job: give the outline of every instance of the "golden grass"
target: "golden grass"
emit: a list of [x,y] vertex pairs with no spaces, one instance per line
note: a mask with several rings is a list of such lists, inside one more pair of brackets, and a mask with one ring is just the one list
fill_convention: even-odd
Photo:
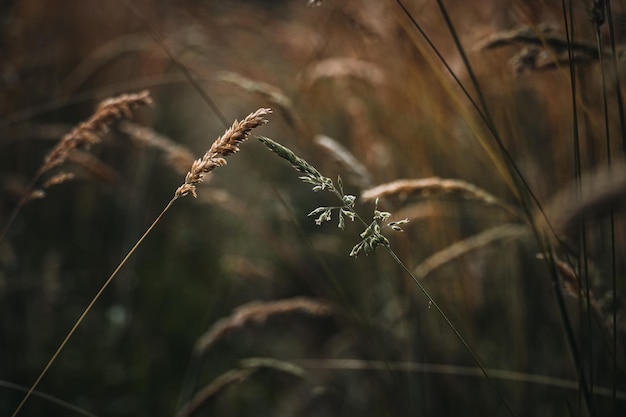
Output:
[[75,150],[82,147],[87,148],[95,144],[99,143],[101,135],[107,132],[110,124],[124,117],[130,118],[132,115],[131,110],[139,106],[151,105],[152,101],[149,91],[146,90],[135,94],[125,94],[107,99],[101,102],[98,106],[95,112],[87,121],[83,122],[62,138],[60,142],[50,152],[45,158],[41,171],[44,172],[64,163],[67,159],[69,154]]
[[268,108],[262,108],[250,114],[240,122],[236,120],[231,127],[211,145],[210,149],[206,152],[202,158],[195,160],[185,178],[185,182],[175,191],[175,199],[190,193],[197,198],[196,185],[202,182],[205,175],[214,169],[226,164],[225,157],[239,151],[239,145],[247,139],[252,129],[267,123],[265,116],[272,113],[272,110]]
[[436,177],[428,177],[430,178],[412,179],[402,179],[382,184],[364,191],[361,196],[364,201],[370,201],[380,198],[384,198],[394,196],[404,198],[414,194],[427,197],[438,197],[452,195],[479,202],[485,204],[497,206],[503,208],[517,217],[521,217],[520,212],[516,209],[499,198],[484,190],[472,184],[462,180],[454,179],[447,179]]

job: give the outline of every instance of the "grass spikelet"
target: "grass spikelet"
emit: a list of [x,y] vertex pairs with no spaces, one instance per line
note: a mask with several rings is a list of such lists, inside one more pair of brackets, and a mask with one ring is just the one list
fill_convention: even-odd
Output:
[[200,353],[204,352],[218,340],[235,330],[243,327],[251,323],[258,324],[264,323],[268,319],[277,316],[296,314],[304,314],[310,316],[321,317],[331,315],[335,313],[335,309],[329,304],[325,302],[302,297],[267,302],[252,302],[238,307],[233,314],[216,322],[209,330],[198,339],[195,346],[195,350]]
[[484,190],[474,185],[462,180],[454,179],[445,179],[437,177],[430,177],[419,179],[402,179],[379,185],[373,188],[364,191],[361,196],[363,200],[368,201],[391,196],[399,196],[405,199],[408,195],[415,194],[427,196],[457,195],[467,199],[478,201],[485,204],[499,206],[519,217],[518,211],[503,201]]
[[205,175],[214,169],[226,164],[225,157],[239,151],[239,145],[247,139],[252,129],[267,123],[265,116],[272,113],[272,110],[268,108],[262,108],[250,114],[240,122],[236,120],[228,130],[220,137],[216,140],[202,158],[195,160],[185,178],[185,182],[175,191],[175,199],[190,193],[197,198],[196,185],[202,182]]
[[88,148],[100,141],[100,136],[107,132],[110,124],[123,117],[131,118],[131,110],[139,106],[152,105],[152,101],[148,89],[135,94],[125,94],[102,101],[98,106],[95,112],[87,121],[80,124],[62,138],[59,143],[46,155],[43,163],[29,184],[23,198],[18,203],[10,215],[6,224],[0,235],[0,243],[2,242],[21,208],[30,200],[30,196],[37,183],[44,174],[67,161],[79,148]]
[[331,180],[324,176],[314,167],[305,160],[299,157],[292,151],[288,148],[266,137],[258,137],[259,140],[271,151],[290,163],[295,170],[304,175],[301,179],[306,182],[314,184],[322,184],[330,182],[332,184]]
[[175,142],[171,139],[154,131],[153,129],[130,122],[124,122],[120,124],[120,130],[128,135],[134,143],[142,147],[149,147],[154,148],[163,152],[165,156],[165,163],[181,174],[185,174],[193,163],[194,159],[193,153],[186,147]]
[[69,154],[80,147],[88,148],[100,141],[100,136],[107,132],[110,124],[124,117],[128,118],[132,117],[131,110],[140,106],[151,105],[152,101],[149,91],[145,90],[135,94],[125,94],[102,101],[98,106],[95,112],[87,121],[80,124],[69,133],[62,138],[55,148],[46,156],[40,172],[45,172],[65,162]]
[[47,188],[67,182],[72,180],[76,177],[75,173],[69,172],[62,172],[60,173],[55,175],[44,182],[42,186],[43,188]]

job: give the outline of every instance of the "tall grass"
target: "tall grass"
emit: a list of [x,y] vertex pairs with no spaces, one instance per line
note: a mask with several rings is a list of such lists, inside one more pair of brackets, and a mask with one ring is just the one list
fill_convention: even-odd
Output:
[[[250,415],[255,414],[446,415],[462,411],[474,415],[622,415],[626,403],[623,311],[624,244],[624,121],[622,95],[623,4],[615,2],[511,2],[407,1],[185,2],[175,5],[129,0],[112,4],[59,4],[45,12],[31,0],[8,6],[1,37],[4,47],[0,127],[0,241],[0,413],[8,415]],[[256,142],[247,143],[225,169],[208,176],[265,120],[269,106],[275,110],[261,140],[298,169],[299,175]],[[98,118],[91,105],[107,97],[137,98],[82,136],[76,134]],[[208,148],[207,138],[228,129],[198,161],[192,156]],[[254,108],[261,109],[241,122],[229,123]],[[301,175],[320,193],[311,192],[297,180]],[[171,204],[188,193],[198,198],[175,204]],[[63,147],[63,165],[52,163]]]

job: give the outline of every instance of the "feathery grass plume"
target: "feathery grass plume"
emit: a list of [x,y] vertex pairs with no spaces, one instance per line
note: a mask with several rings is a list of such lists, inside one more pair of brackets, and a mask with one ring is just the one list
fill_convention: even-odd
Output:
[[318,216],[314,222],[319,225],[326,221],[330,221],[334,210],[338,213],[339,220],[338,227],[344,230],[346,217],[353,221],[357,218],[366,228],[360,235],[362,240],[352,248],[350,255],[356,257],[362,251],[367,254],[373,251],[379,246],[389,247],[389,242],[386,237],[381,234],[381,226],[390,228],[395,231],[402,232],[401,225],[407,223],[408,219],[384,224],[392,214],[377,210],[378,199],[374,210],[373,221],[368,224],[357,214],[354,208],[356,196],[344,193],[342,179],[338,177],[337,187],[330,178],[325,177],[315,168],[306,161],[294,154],[291,150],[276,142],[266,137],[257,138],[273,152],[289,162],[296,170],[305,175],[298,177],[304,182],[313,185],[313,191],[326,190],[335,195],[343,204],[339,206],[321,206],[310,212],[308,216]]
[[326,302],[303,297],[294,298],[267,302],[252,302],[241,306],[236,309],[233,314],[216,322],[208,331],[199,338],[195,345],[196,352],[201,353],[205,352],[217,341],[226,335],[251,323],[258,324],[262,324],[268,319],[280,315],[303,314],[311,316],[323,317],[332,315],[336,313],[335,307]]
[[514,224],[505,224],[488,229],[480,233],[465,239],[456,242],[430,256],[419,264],[414,270],[414,274],[418,280],[423,280],[435,270],[461,257],[495,242],[512,239],[517,239],[529,235],[530,231],[526,226]]
[[[338,178],[338,188],[335,188],[334,183],[328,178],[322,176],[316,169],[303,159],[298,157],[289,149],[268,138],[258,137],[261,142],[273,152],[289,162],[296,170],[305,175],[300,177],[301,181],[315,185],[312,190],[316,191],[326,189],[342,201],[343,206],[337,207],[321,207],[308,214],[312,215],[321,213],[315,223],[330,220],[330,214],[333,209],[338,209],[340,218],[339,227],[343,228],[343,214],[352,219],[356,219],[367,228],[361,234],[362,241],[353,247],[350,255],[356,257],[361,250],[367,253],[374,250],[379,246],[383,246],[397,265],[407,274],[445,322],[482,372],[485,378],[512,416],[513,414],[508,404],[500,391],[485,369],[478,357],[439,305],[408,267],[403,263],[389,244],[388,240],[380,233],[380,224],[387,220],[392,214],[374,209],[373,223],[368,224],[354,211],[355,196],[344,194],[341,178]],[[392,222],[386,225],[395,231],[402,231],[400,226],[409,220],[405,219],[396,222]]]
[[419,179],[402,179],[379,185],[373,188],[364,191],[361,196],[366,201],[397,195],[403,198],[411,194],[417,194],[426,196],[455,195],[459,195],[464,198],[478,201],[485,204],[494,205],[501,207],[518,217],[523,216],[519,211],[488,192],[474,185],[462,180],[454,179],[445,179],[437,177],[431,177]]
[[131,110],[139,106],[147,105],[151,105],[152,101],[149,91],[145,90],[135,94],[125,94],[107,99],[101,102],[98,106],[95,112],[87,121],[80,124],[69,133],[63,137],[57,145],[45,158],[41,171],[45,172],[65,162],[69,154],[80,147],[88,148],[100,141],[100,136],[108,131],[108,126],[115,121],[124,117],[128,118],[132,117]]
[[240,122],[236,120],[228,130],[220,137],[216,140],[202,158],[195,160],[185,178],[185,182],[176,190],[175,195],[176,199],[190,193],[197,199],[196,185],[202,182],[205,175],[218,167],[226,165],[225,157],[239,151],[239,145],[247,139],[252,129],[267,123],[265,116],[272,113],[272,110],[268,108],[262,108],[250,114]]
[[62,137],[60,141],[46,156],[43,163],[29,184],[26,191],[9,216],[8,220],[0,234],[0,243],[2,242],[22,207],[30,200],[30,196],[40,178],[50,170],[62,164],[80,148],[88,148],[100,141],[100,136],[107,132],[110,124],[123,117],[132,118],[131,110],[139,106],[153,104],[148,89],[135,94],[125,94],[107,99],[101,102],[92,116],[86,121],[77,126],[69,133]]
[[151,147],[163,152],[165,156],[165,163],[179,173],[185,174],[195,159],[193,153],[186,147],[173,141],[173,140],[163,135],[156,132],[151,128],[143,126],[130,122],[121,122],[119,127],[121,131],[127,134],[133,142],[142,147]]
[[303,181],[317,186],[320,188],[314,188],[314,191],[323,190],[327,188],[332,188],[334,191],[334,185],[331,179],[323,176],[319,171],[305,160],[299,157],[292,151],[288,148],[266,137],[258,137],[259,140],[269,149],[276,154],[290,163],[294,169],[304,175],[299,178]]
[[327,152],[327,155],[338,163],[341,167],[345,169],[347,173],[347,178],[352,183],[363,189],[371,187],[373,183],[372,176],[365,166],[359,162],[355,156],[350,151],[333,139],[324,135],[316,135],[314,138],[314,142]]

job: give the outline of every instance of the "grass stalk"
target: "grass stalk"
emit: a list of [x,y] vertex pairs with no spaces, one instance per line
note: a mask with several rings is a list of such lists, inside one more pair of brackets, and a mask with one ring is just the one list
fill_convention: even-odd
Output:
[[225,157],[239,151],[239,145],[248,138],[251,130],[266,123],[265,116],[271,113],[270,109],[262,108],[250,114],[240,122],[236,120],[230,128],[214,142],[204,156],[193,163],[190,170],[187,174],[184,182],[175,192],[173,197],[161,212],[129,251],[103,284],[79,317],[34,382],[11,416],[16,417],[57,358],[95,304],[118,273],[165,214],[179,198],[191,194],[197,198],[196,186],[202,182],[205,175],[218,167],[226,165]]
[[[402,261],[391,247],[388,240],[380,233],[380,228],[376,222],[377,218],[383,220],[389,217],[375,210],[374,223],[368,224],[354,209],[354,197],[343,193],[343,187],[339,178],[339,188],[335,187],[333,182],[328,178],[322,176],[319,171],[303,159],[294,154],[291,150],[276,142],[266,137],[257,138],[270,150],[289,162],[294,168],[303,175],[299,179],[314,185],[313,191],[327,190],[332,194],[342,203],[338,208],[340,219],[340,228],[342,228],[342,214],[357,220],[367,229],[360,235],[364,240],[353,248],[351,255],[357,255],[362,246],[366,254],[378,246],[383,246],[397,265],[408,275],[445,322],[482,372],[484,376],[511,416],[515,415],[495,383],[489,376],[478,357],[439,305],[406,265]],[[330,220],[330,215],[323,217],[329,212],[328,208],[318,208],[310,214],[322,213],[315,223],[319,224],[325,220]],[[390,222],[389,226],[396,230],[395,225]],[[352,213],[351,217],[346,213]]]

